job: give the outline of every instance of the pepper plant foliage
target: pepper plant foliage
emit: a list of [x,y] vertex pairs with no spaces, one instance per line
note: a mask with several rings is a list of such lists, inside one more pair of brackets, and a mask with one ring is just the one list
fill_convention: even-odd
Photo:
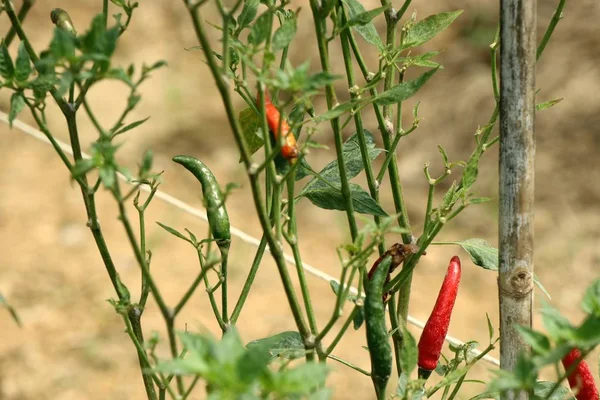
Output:
[[[189,13],[189,28],[196,33],[198,44],[181,43],[181,47],[199,51],[215,81],[245,170],[263,235],[241,293],[228,291],[227,258],[235,248],[220,233],[229,231],[229,222],[223,218],[228,195],[235,185],[218,186],[209,168],[187,156],[174,161],[201,166],[192,171],[202,183],[212,237],[204,237],[157,222],[166,232],[188,243],[197,255],[201,269],[174,305],[166,302],[150,268],[152,257],[146,241],[147,222],[144,214],[157,192],[161,174],[152,170],[152,151],[145,152],[136,172],[129,171],[118,157],[121,138],[143,128],[148,118],[133,121],[129,115],[141,101],[139,89],[153,71],[166,65],[163,61],[124,67],[113,64],[112,56],[140,4],[131,0],[101,0],[103,13],[91,19],[88,28],[74,27],[66,10],[54,9],[50,20],[56,25],[49,46],[38,53],[32,46],[21,23],[32,3],[26,0],[18,12],[10,0],[1,0],[1,9],[12,26],[0,45],[0,89],[10,92],[9,124],[27,109],[81,190],[88,225],[116,295],[110,302],[121,317],[138,359],[147,399],[186,399],[205,389],[209,398],[330,398],[336,388],[326,385],[331,365],[372,378],[377,398],[421,399],[441,392],[444,399],[456,398],[472,366],[495,348],[498,339],[488,318],[489,342],[481,352],[475,354],[476,342],[450,347],[451,355],[442,357],[435,371],[442,377],[432,384],[416,377],[417,344],[406,327],[412,272],[432,244],[458,245],[468,252],[474,264],[489,270],[497,270],[497,250],[479,238],[435,243],[436,235],[468,206],[490,200],[472,193],[482,155],[498,141],[492,134],[498,118],[498,104],[486,124],[476,129],[472,153],[467,161],[451,161],[444,148],[439,148],[444,172],[435,178],[425,164],[424,174],[428,187],[422,232],[410,227],[397,165],[398,143],[419,128],[419,104],[411,98],[443,68],[439,61],[440,50],[424,52],[419,49],[461,16],[461,11],[445,12],[421,18],[407,12],[412,1],[407,0],[397,9],[387,0],[379,7],[367,11],[358,0],[309,0],[315,34],[309,46],[319,52],[320,65],[294,64],[288,57],[289,48],[308,45],[296,38],[300,11],[284,0],[236,0],[227,7],[222,1],[183,0],[181,4]],[[600,343],[600,281],[596,281],[586,293],[582,309],[588,314],[582,325],[574,326],[552,308],[543,309],[545,332],[520,328],[532,350],[513,372],[499,371],[477,398],[497,397],[507,390],[524,390],[535,398],[558,399],[572,396],[562,384],[567,374],[559,372],[556,382],[538,381],[539,368],[556,364],[574,346],[585,356]],[[296,203],[306,199],[319,208],[345,212],[350,241],[339,246],[339,280],[330,282],[334,295],[330,304],[319,302],[318,307],[331,307],[331,318],[318,322],[302,265]],[[251,290],[267,246],[276,265],[296,329],[245,343],[235,326]],[[143,281],[140,292],[134,295],[121,277],[106,243],[95,204],[98,195],[112,196]],[[98,118],[86,97],[89,89],[114,79],[129,88],[125,106],[115,122]],[[207,333],[187,331],[177,315],[204,285],[216,323],[224,335],[219,340]],[[351,326],[365,330],[372,365],[362,368],[336,356],[334,351]],[[381,262],[391,271],[403,263],[401,270],[391,276],[380,271],[372,281],[366,275],[374,254],[383,255],[392,242],[403,242],[407,250],[399,260]],[[54,102],[63,114],[70,139],[71,153],[60,148],[47,122],[47,105]],[[167,338],[144,332],[143,317],[149,297],[155,301],[167,328]],[[312,138],[320,130],[333,138],[332,161],[319,171],[313,169],[310,151],[326,151],[327,145]],[[77,118],[89,117],[98,135],[84,158]],[[346,74],[332,74],[329,45],[339,43]],[[498,37],[490,46],[492,92],[498,101],[497,57]],[[555,29],[565,3],[561,1],[538,50],[539,57]],[[456,170],[461,173],[436,205],[436,189]],[[389,190],[395,203],[392,209],[379,201],[382,190]],[[292,252],[298,269],[288,270],[283,250]],[[213,6],[221,20],[206,22],[205,10]],[[401,111],[407,104],[413,108],[412,121],[402,121]],[[0,302],[19,323],[17,311],[0,295]],[[378,126],[366,128],[363,116],[373,114]],[[281,157],[282,146],[297,146],[288,158]],[[233,96],[238,96],[246,103],[243,109],[233,108]],[[385,22],[385,36],[377,32],[375,21]],[[560,100],[539,103],[538,110],[549,108]],[[408,69],[419,71],[414,79],[404,79]],[[218,41],[208,40],[210,29],[221,35]],[[16,36],[19,43],[13,55],[8,48]],[[341,312],[347,301],[353,310],[347,316]],[[365,176],[366,186],[353,181],[358,175]],[[169,349],[170,357],[159,356],[161,347]],[[128,207],[132,202],[137,217],[130,217]],[[294,287],[291,274],[295,274],[301,291]],[[325,97],[326,107],[314,100]],[[220,252],[212,250],[216,239]]]

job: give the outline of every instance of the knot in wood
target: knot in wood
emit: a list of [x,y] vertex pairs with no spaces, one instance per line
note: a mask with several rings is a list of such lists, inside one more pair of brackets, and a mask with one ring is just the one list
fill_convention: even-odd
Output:
[[514,269],[508,277],[503,281],[499,278],[499,289],[503,294],[516,299],[524,298],[534,289],[534,285],[532,273],[522,266]]

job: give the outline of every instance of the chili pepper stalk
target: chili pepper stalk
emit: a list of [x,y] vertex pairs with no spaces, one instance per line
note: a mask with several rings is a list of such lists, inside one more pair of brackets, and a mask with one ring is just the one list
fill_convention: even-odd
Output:
[[461,276],[461,268],[460,259],[455,255],[450,261],[447,272],[434,307],[430,316],[426,323],[418,344],[418,374],[420,379],[427,379],[435,368],[440,357],[445,338],[447,334],[452,312],[457,295]]
[[[383,254],[376,260],[367,274],[368,280],[371,280],[373,276],[378,269],[381,262],[386,256],[391,256],[391,263],[385,280],[384,287],[389,283],[391,274],[400,264],[402,264],[407,257],[418,252],[419,248],[413,244],[409,244],[395,243]],[[385,292],[383,295],[383,302],[386,302],[389,296],[389,292]]]
[[[593,375],[587,363],[583,360],[581,360],[581,353],[578,348],[573,348],[562,360],[562,364],[567,372],[572,370],[571,374],[567,377],[571,389],[576,393],[575,397],[579,400],[599,400],[599,392],[594,380]],[[572,371],[574,363],[578,360],[580,361]]]

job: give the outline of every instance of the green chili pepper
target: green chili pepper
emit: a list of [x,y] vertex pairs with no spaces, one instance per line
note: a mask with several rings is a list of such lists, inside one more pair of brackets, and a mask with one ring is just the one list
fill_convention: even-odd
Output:
[[173,158],[173,161],[183,166],[195,176],[201,184],[207,211],[207,216],[211,233],[219,248],[221,255],[222,302],[222,315],[224,323],[228,323],[227,304],[227,265],[228,253],[231,241],[230,228],[230,223],[221,191],[218,183],[214,175],[206,165],[194,157],[181,155]]
[[372,276],[366,285],[366,295],[364,309],[365,315],[367,340],[371,361],[371,376],[377,395],[377,399],[385,399],[385,390],[392,371],[392,352],[385,320],[385,307],[382,299],[383,293],[383,287],[390,267],[392,263],[392,256],[387,255],[379,264]]
[[231,237],[230,232],[230,224],[228,214],[226,210],[221,191],[217,181],[214,175],[208,167],[202,161],[190,156],[175,156],[173,161],[183,166],[195,176],[201,184],[207,210],[207,216],[211,232],[220,249],[229,248],[230,241]]

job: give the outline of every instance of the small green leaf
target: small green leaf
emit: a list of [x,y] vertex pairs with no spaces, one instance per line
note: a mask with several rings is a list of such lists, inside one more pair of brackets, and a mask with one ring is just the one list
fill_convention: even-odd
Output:
[[282,25],[276,30],[273,36],[272,43],[272,50],[277,51],[284,48],[288,46],[294,37],[296,33],[297,27],[297,21],[295,17],[287,19],[283,21]]
[[166,231],[171,234],[193,245],[195,244],[191,241],[191,240],[181,233],[173,228],[172,228],[157,221],[156,222],[157,224]]
[[596,279],[587,289],[584,296],[582,303],[582,308],[586,313],[594,315],[600,317],[600,279]]
[[[380,49],[384,47],[380,37],[373,23],[371,22],[365,23],[367,24],[353,26],[353,29],[357,32],[368,42],[376,46]],[[367,12],[363,5],[357,0],[343,0],[343,2],[347,7],[349,16],[351,20],[356,17]]]
[[252,27],[250,33],[248,37],[248,42],[253,45],[256,46],[260,44],[265,41],[269,33],[270,17],[269,11],[267,11],[261,15],[260,15]]
[[21,42],[19,46],[17,59],[15,65],[15,79],[20,82],[23,82],[27,80],[32,71],[32,68],[29,55],[26,49],[24,42]]
[[58,81],[57,77],[53,74],[44,74],[39,76],[29,83],[34,92],[34,96],[38,99],[42,99],[45,98],[47,92],[53,88]]
[[420,55],[410,56],[398,58],[398,62],[402,63],[407,67],[414,66],[434,68],[443,68],[440,64],[430,60],[434,57],[440,54],[440,51],[431,51],[433,52],[428,52]]
[[4,296],[0,293],[0,307],[3,307],[7,309],[15,323],[20,327],[22,327],[22,323],[20,318],[14,307],[9,303],[8,302]]
[[281,373],[274,377],[276,391],[280,394],[281,398],[297,398],[297,394],[308,394],[316,388],[323,385],[328,374],[329,370],[328,366],[323,363],[304,363],[294,368],[281,371]]
[[[575,398],[571,392],[567,387],[560,385],[555,391],[554,387],[556,382],[546,381],[537,381],[534,387],[534,393],[537,399],[554,400],[575,400]],[[552,391],[554,392],[549,396]]]
[[135,128],[139,126],[148,120],[151,117],[147,117],[147,118],[133,122],[123,127],[115,132],[113,136],[116,136],[126,132]]
[[261,1],[258,0],[245,0],[243,8],[237,21],[239,27],[238,30],[241,30],[248,26],[256,16],[258,7]]
[[[302,196],[307,198],[316,206],[323,209],[345,211],[346,209],[345,201],[340,187],[321,186],[303,192]],[[377,216],[389,216],[381,207],[363,188],[356,184],[350,184],[350,193],[355,212]]]
[[402,46],[405,49],[422,45],[435,37],[439,33],[446,29],[463,11],[459,10],[460,11],[448,12],[432,15],[418,22],[408,30],[407,34]]
[[473,263],[478,266],[488,270],[498,271],[498,250],[487,243],[484,239],[473,238],[462,241],[454,242],[448,242],[446,243],[456,244],[462,247],[470,256]]
[[545,305],[542,310],[542,320],[547,332],[554,340],[563,338],[570,337],[573,331],[573,328],[568,319],[561,315],[559,311],[554,308],[550,307],[549,305]]
[[493,341],[494,333],[494,328],[489,316],[487,312],[486,311],[486,316],[488,327],[489,339],[491,343]]
[[468,160],[463,172],[462,181],[462,187],[466,190],[470,188],[475,182],[477,178],[478,174],[478,165],[479,159],[481,155],[480,152],[475,152]]
[[357,104],[354,102],[348,102],[336,106],[330,110],[312,119],[315,123],[319,123],[336,118],[349,111]]
[[10,102],[10,109],[8,117],[9,125],[11,129],[14,121],[18,115],[24,108],[26,104],[24,96],[22,92],[14,92],[11,97]]
[[371,22],[374,18],[378,16],[392,6],[390,2],[388,5],[371,10],[363,12],[351,18],[348,22],[348,26],[354,26],[358,25],[362,26],[367,24]]
[[0,76],[7,79],[12,79],[14,75],[14,69],[12,59],[9,52],[4,40],[0,41]]
[[526,326],[520,325],[515,325],[516,330],[518,331],[525,341],[531,347],[533,351],[539,354],[545,354],[551,350],[551,345],[549,340],[547,336],[540,332],[534,330]]
[[247,348],[247,350],[236,363],[236,371],[240,381],[247,384],[250,384],[266,372],[267,367],[272,358],[270,354],[264,351],[260,346]]
[[260,121],[259,117],[253,109],[248,107],[239,112],[238,119],[249,154],[252,155],[262,147],[264,143],[263,138],[260,132]]
[[438,68],[429,71],[423,74],[414,80],[403,82],[380,94],[373,99],[376,104],[382,106],[396,104],[405,100],[411,97],[437,72]]
[[403,372],[406,372],[409,376],[416,367],[417,363],[418,354],[417,345],[415,339],[405,326],[403,324],[402,329],[403,339],[402,346],[400,354],[400,363]]
[[556,99],[541,103],[536,105],[536,110],[539,111],[547,109],[561,102],[565,98],[559,98],[557,99]]
[[103,165],[103,166],[99,168],[99,176],[106,189],[107,189],[111,190],[114,186],[116,178],[115,175],[115,170],[112,165]]
[[95,167],[95,162],[91,159],[81,159],[76,162],[72,170],[71,171],[71,176],[75,179],[81,178],[82,177]]
[[293,331],[287,331],[266,338],[254,340],[250,342],[245,346],[249,349],[257,347],[270,354],[272,360],[277,357],[289,359],[296,359],[304,357],[305,351],[303,340],[299,332]]
[[59,28],[55,28],[53,38],[50,44],[50,51],[52,55],[56,60],[69,59],[69,60],[75,57],[75,37],[71,34],[64,30]]

